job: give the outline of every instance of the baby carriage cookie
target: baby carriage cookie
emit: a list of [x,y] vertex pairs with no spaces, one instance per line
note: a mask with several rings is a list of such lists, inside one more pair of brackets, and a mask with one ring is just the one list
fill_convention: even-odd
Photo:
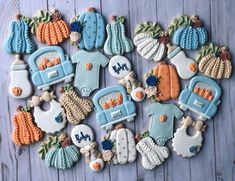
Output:
[[48,46],[39,49],[32,54],[31,55],[28,62],[31,69],[31,73],[33,84],[39,88],[37,89],[47,90],[49,89],[51,85],[57,84],[57,83],[65,81],[66,83],[71,81],[74,76],[73,68],[72,64],[68,58],[69,57],[65,56],[63,51],[61,47],[57,46]]
[[9,92],[12,97],[17,99],[21,99],[29,97],[32,94],[33,90],[31,83],[29,80],[28,75],[27,65],[21,60],[19,55],[15,55],[16,60],[12,63],[11,68],[10,74],[11,80],[9,87]]
[[166,45],[169,41],[168,33],[163,31],[161,27],[158,23],[146,22],[145,22],[138,24],[135,30],[136,37],[135,35],[134,39],[134,45],[137,46],[137,52],[146,59],[148,60],[161,61],[162,59],[165,55],[166,51],[167,50]]
[[208,36],[207,32],[203,26],[202,22],[201,21],[197,16],[193,16],[189,17],[185,15],[183,15],[179,17],[174,19],[168,28],[169,35],[172,36],[172,42],[183,49],[192,50],[194,50],[206,44],[208,40]]
[[[37,96],[33,96],[31,101],[29,101],[31,107],[34,107],[34,113],[33,115],[35,119],[37,126],[47,133],[53,133],[58,132],[64,128],[67,122],[66,117],[64,110],[61,105],[61,104],[54,100],[56,98],[53,94],[53,92],[50,93],[46,91],[43,94],[41,97]],[[47,111],[42,110],[40,107],[41,102],[42,102],[45,101],[49,103],[50,105],[50,109]]]
[[225,78],[227,79],[231,77],[232,71],[231,55],[229,51],[226,47],[219,47],[214,44],[211,43],[211,44],[204,46],[201,49],[198,53],[197,60],[198,63],[199,61],[199,71],[203,73],[207,76],[214,79],[220,79]]
[[113,124],[114,124],[127,120],[128,122],[133,121],[136,114],[136,108],[134,103],[126,93],[125,89],[124,87],[120,85],[115,85],[117,86],[112,86],[104,88],[98,91],[93,98],[93,102],[95,107],[96,115],[96,120],[98,123],[102,128],[111,129]]
[[110,162],[114,164],[122,164],[131,163],[135,161],[137,156],[135,145],[135,139],[133,134],[129,129],[125,128],[124,128],[122,124],[118,124],[120,125],[117,125],[115,130],[111,131],[111,133],[105,136],[104,137],[102,142],[101,142],[103,150],[102,152],[102,156],[104,160]]
[[131,52],[133,50],[134,46],[131,39],[127,38],[125,34],[124,19],[124,17],[120,16],[119,17],[113,16],[111,16],[111,23],[107,24],[106,27],[107,34],[107,38],[104,45],[104,52],[109,55],[122,55],[125,53]]
[[75,163],[79,161],[80,155],[78,148],[76,146],[72,145],[71,139],[64,133],[59,136],[49,136],[47,141],[45,141],[41,144],[39,149],[38,152],[40,156],[45,162],[45,164],[49,167],[53,167],[59,169],[67,169],[72,167]]
[[[203,137],[202,136],[202,132],[206,130],[204,130],[206,126],[205,124],[204,126],[202,121],[193,122],[192,118],[189,116],[188,115],[185,119],[184,116],[181,122],[182,126],[176,130],[175,134],[174,132],[174,137],[172,140],[172,146],[174,151],[179,155],[183,157],[187,157],[189,158],[196,155],[200,150],[200,149],[202,146]],[[196,131],[196,133],[195,134],[191,136],[187,134],[187,129],[191,126],[195,127]]]
[[199,119],[203,121],[207,119],[211,119],[216,113],[218,108],[219,103],[220,105],[221,90],[220,86],[214,81],[212,79],[202,76],[196,76],[191,79],[191,80],[189,84],[186,88],[182,90],[180,94],[179,99],[180,108],[184,110],[188,109],[194,112],[199,115]]

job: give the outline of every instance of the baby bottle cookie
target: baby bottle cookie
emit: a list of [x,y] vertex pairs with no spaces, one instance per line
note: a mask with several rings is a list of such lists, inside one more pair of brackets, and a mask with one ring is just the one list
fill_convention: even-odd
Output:
[[207,32],[203,26],[202,21],[196,16],[191,16],[191,17],[184,15],[174,19],[168,28],[169,35],[172,36],[172,43],[182,48],[182,49],[193,50],[197,49],[206,44],[208,40],[208,36]]
[[72,145],[72,142],[70,138],[64,133],[59,136],[49,136],[47,141],[45,141],[41,144],[39,149],[38,152],[40,156],[45,162],[45,164],[49,167],[53,167],[59,169],[67,169],[72,167],[75,163],[79,161],[80,156],[79,149],[74,145]]
[[122,55],[133,50],[134,46],[131,39],[127,38],[125,34],[125,30],[124,23],[125,19],[121,16],[117,17],[115,16],[111,16],[111,23],[106,24],[107,38],[104,45],[104,52],[109,55]]
[[29,97],[32,94],[33,90],[33,89],[28,77],[27,65],[21,60],[19,55],[15,55],[16,60],[12,63],[11,67],[10,74],[11,81],[9,87],[9,92],[12,97],[17,99],[21,99]]
[[207,76],[214,79],[221,79],[225,78],[227,79],[231,77],[232,71],[231,55],[229,51],[226,47],[220,47],[212,43],[208,45],[202,47],[200,51],[198,52],[197,61],[199,64],[199,71],[203,73]]
[[85,156],[86,163],[88,163],[91,169],[92,170],[97,172],[102,170],[104,167],[104,162],[99,151],[98,150],[98,145],[94,140],[94,133],[92,129],[88,126],[84,124],[79,124],[74,127],[71,132],[71,137],[73,142],[76,146],[80,148],[80,150],[81,154]]
[[[46,91],[47,92],[44,92],[42,96],[33,96],[31,101],[29,101],[31,107],[34,107],[34,113],[33,115],[35,119],[37,126],[47,133],[53,133],[58,132],[64,128],[67,122],[65,113],[60,103],[59,103],[55,100],[56,96],[52,94],[54,93],[52,92],[50,93]],[[49,103],[50,105],[50,109],[47,111],[42,110],[40,107],[41,102],[45,102],[44,101]]]
[[135,33],[136,35],[134,38],[134,44],[137,48],[137,52],[146,59],[149,60],[157,61],[161,61],[162,59],[165,55],[166,51],[167,50],[166,45],[169,41],[168,33],[163,31],[162,27],[157,23],[148,22],[145,22],[138,24],[135,29]]
[[[204,130],[206,126],[205,124],[204,126],[202,121],[193,122],[192,118],[188,116],[189,117],[184,118],[183,116],[182,122],[181,120],[182,126],[179,128],[178,128],[174,134],[174,138],[172,140],[172,146],[175,152],[179,155],[183,157],[189,157],[187,158],[194,156],[199,152],[201,147],[202,147],[202,140],[203,142],[202,132],[206,130]],[[192,126],[196,129],[196,133],[193,135],[192,136],[188,135],[187,130],[187,129]]]

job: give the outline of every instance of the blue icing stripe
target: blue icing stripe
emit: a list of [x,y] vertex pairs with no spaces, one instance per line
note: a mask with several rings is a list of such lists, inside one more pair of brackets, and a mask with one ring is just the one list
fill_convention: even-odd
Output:
[[204,29],[206,28],[200,27],[196,29],[198,33],[199,37],[199,44],[202,45],[206,44],[208,40],[208,36],[206,30]]
[[97,48],[101,48],[103,46],[105,38],[105,25],[104,20],[102,16],[100,14],[96,13],[97,19],[97,29],[96,40],[95,47]]
[[180,45],[180,38],[181,34],[184,29],[184,27],[182,27],[178,29],[174,32],[173,39],[172,40],[175,45]]

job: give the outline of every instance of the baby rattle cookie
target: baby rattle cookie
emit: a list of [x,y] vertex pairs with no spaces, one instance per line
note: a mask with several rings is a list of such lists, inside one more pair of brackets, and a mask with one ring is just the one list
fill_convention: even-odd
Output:
[[27,98],[32,94],[33,90],[31,83],[29,80],[28,75],[27,65],[25,64],[23,60],[20,60],[20,56],[19,55],[15,55],[15,61],[12,63],[11,68],[10,75],[11,79],[9,87],[9,91],[10,95],[14,98],[19,99]]
[[4,44],[4,48],[8,53],[15,54],[28,54],[32,53],[35,49],[35,46],[33,42],[30,38],[29,33],[30,28],[29,27],[29,23],[28,19],[23,16],[19,15],[17,15],[16,18],[17,20],[12,22],[10,25],[10,34]]
[[220,86],[213,80],[207,77],[203,76],[196,76],[191,79],[191,80],[188,86],[182,90],[179,97],[179,101],[180,107],[183,111],[188,109],[195,113],[199,115],[199,119],[203,121],[207,119],[211,119],[216,113],[218,109],[218,105],[220,104],[221,90]]
[[229,51],[226,47],[220,47],[212,43],[208,45],[202,47],[198,53],[197,60],[197,61],[199,64],[199,71],[203,73],[207,76],[214,79],[221,79],[225,78],[227,79],[231,77],[232,71],[231,53]]
[[64,133],[59,136],[49,136],[47,141],[45,141],[41,144],[39,149],[38,152],[40,156],[45,162],[45,164],[49,167],[53,167],[59,169],[67,169],[72,167],[75,163],[79,161],[80,156],[79,149],[74,145],[72,145],[72,142],[70,138]]
[[113,16],[111,16],[111,23],[106,24],[107,38],[104,45],[104,52],[109,55],[122,55],[125,53],[131,52],[134,48],[134,46],[132,40],[126,37],[125,32],[124,21],[125,21],[124,17],[120,16],[119,17]]
[[33,121],[33,117],[31,113],[29,108],[27,108],[19,107],[13,118],[14,130],[13,128],[12,136],[12,140],[17,146],[33,144],[33,143],[38,141],[43,138],[44,134],[41,130],[41,129],[36,126]]
[[65,55],[61,47],[57,46],[48,46],[39,49],[32,54],[31,55],[28,62],[31,69],[31,75],[33,84],[39,88],[37,89],[47,90],[49,89],[51,85],[57,84],[57,83],[65,81],[65,83],[70,82],[71,82],[73,77],[74,77],[74,73],[73,66],[69,59],[69,57]]
[[194,50],[206,44],[208,40],[208,35],[206,30],[203,26],[202,21],[196,16],[191,16],[191,17],[184,15],[174,19],[168,28],[169,35],[172,36],[172,43],[184,49],[190,50]]
[[167,44],[168,50],[167,54],[168,53],[167,57],[173,65],[175,65],[180,78],[183,79],[189,79],[194,76],[197,72],[198,68],[197,63],[192,59],[187,57],[184,51],[182,51],[180,47],[173,46],[169,43]]
[[[53,133],[58,132],[64,128],[67,122],[65,113],[60,103],[59,103],[55,100],[56,96],[52,94],[54,93],[52,92],[50,93],[46,91],[47,92],[44,92],[42,96],[33,96],[31,101],[29,101],[30,105],[30,107],[34,107],[34,113],[33,115],[35,119],[35,122],[39,128],[40,128],[47,133]],[[41,102],[44,102],[42,101],[48,102],[50,105],[50,109],[47,111],[42,110],[40,107]]]
[[136,35],[134,38],[134,44],[137,48],[137,52],[143,57],[148,60],[159,61],[161,61],[165,55],[166,51],[167,50],[166,45],[169,41],[168,33],[163,31],[161,27],[158,23],[148,22],[145,22],[138,24],[135,29],[135,33]]
[[71,32],[70,36],[71,44],[76,46],[81,49],[90,50],[92,50],[102,48],[105,40],[105,23],[103,18],[100,13],[96,12],[95,8],[90,7],[87,12],[83,13],[83,14],[72,19],[71,26]]
[[74,127],[71,132],[71,137],[73,142],[76,146],[80,148],[80,150],[81,154],[85,156],[85,159],[88,164],[89,162],[89,165],[92,171],[97,171],[95,172],[101,171],[104,167],[104,162],[98,150],[98,145],[94,140],[94,133],[92,129],[87,125],[83,124],[79,124]]
[[[196,155],[200,150],[201,146],[202,148],[202,143],[203,139],[202,134],[205,130],[206,125],[205,124],[204,126],[202,121],[193,122],[192,118],[189,116],[188,115],[185,119],[184,116],[181,122],[182,126],[179,128],[178,128],[174,134],[174,138],[172,140],[172,145],[173,149],[177,154],[183,157],[187,157],[189,158]],[[192,126],[196,129],[196,133],[195,134],[191,136],[187,134],[187,129]]]
[[103,137],[103,141],[101,142],[103,151],[102,152],[102,156],[104,160],[105,161],[110,162],[114,164],[122,164],[131,163],[135,161],[137,156],[137,154],[135,146],[135,139],[133,134],[129,129],[125,128],[124,128],[122,124],[120,124],[116,126],[115,130],[112,131],[107,135]]

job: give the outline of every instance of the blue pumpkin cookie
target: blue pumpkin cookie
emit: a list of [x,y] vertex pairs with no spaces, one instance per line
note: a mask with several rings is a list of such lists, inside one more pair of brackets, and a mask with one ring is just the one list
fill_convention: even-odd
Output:
[[208,40],[208,36],[207,32],[203,26],[202,22],[200,21],[198,17],[194,16],[189,17],[184,15],[183,15],[178,18],[175,18],[171,24],[168,28],[168,30],[171,37],[172,35],[172,43],[184,49],[190,50],[194,50],[206,44]]

